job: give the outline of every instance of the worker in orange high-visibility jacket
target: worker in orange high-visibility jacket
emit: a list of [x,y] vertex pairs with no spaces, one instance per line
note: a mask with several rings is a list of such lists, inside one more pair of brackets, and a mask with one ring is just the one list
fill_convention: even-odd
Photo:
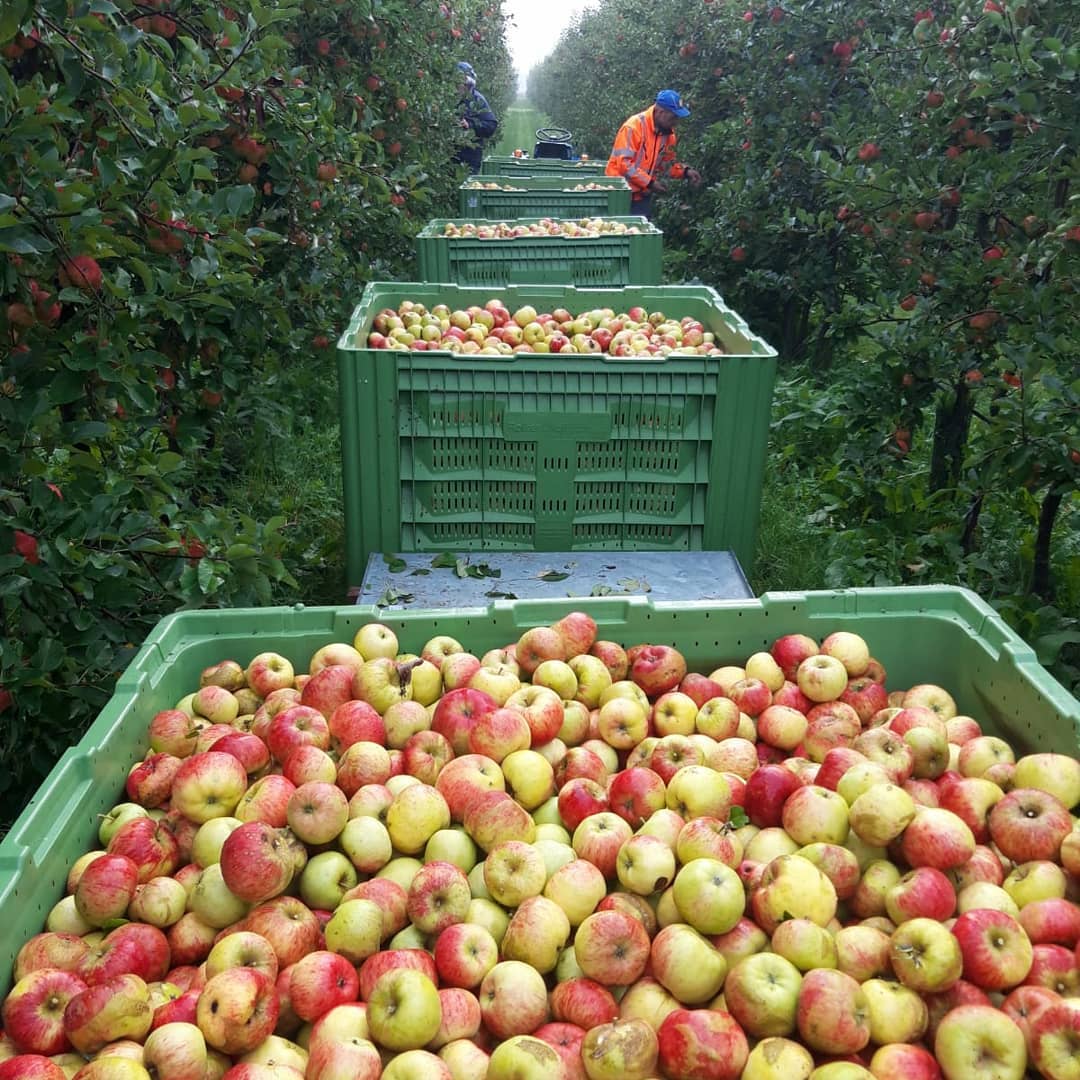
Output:
[[632,194],[631,214],[652,217],[652,195],[666,193],[668,178],[686,178],[696,187],[702,179],[697,170],[676,161],[675,148],[677,138],[674,130],[679,120],[689,116],[689,111],[676,91],[667,88],[657,94],[654,104],[644,111],[631,116],[619,130],[605,171],[608,176],[623,176],[628,180]]

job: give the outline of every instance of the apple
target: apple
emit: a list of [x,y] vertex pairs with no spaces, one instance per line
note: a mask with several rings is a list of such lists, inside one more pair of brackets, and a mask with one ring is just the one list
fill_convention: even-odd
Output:
[[795,680],[800,691],[813,702],[827,702],[837,700],[847,687],[848,673],[843,663],[835,657],[819,653],[802,660],[795,673]]
[[528,963],[543,974],[553,971],[570,936],[571,928],[568,918],[559,905],[545,897],[538,895],[524,900],[513,914],[500,944],[501,954],[504,960],[519,960]]
[[139,883],[139,868],[131,858],[122,854],[103,854],[88,864],[79,878],[74,894],[74,905],[82,919],[93,926],[104,926],[112,920],[123,917]]
[[1070,810],[1080,804],[1080,761],[1067,755],[1051,753],[1037,753],[1024,756],[1017,761],[1014,779],[1016,787],[1039,789],[1052,795]]
[[317,947],[320,934],[320,924],[315,915],[298,898],[282,895],[253,908],[246,916],[242,928],[258,934],[270,942],[277,957],[280,971],[289,966]]
[[608,986],[628,986],[641,976],[650,957],[650,946],[648,933],[640,921],[618,910],[595,911],[581,922],[574,937],[574,953],[578,965],[585,976]]
[[353,699],[354,667],[347,665],[327,665],[307,681],[301,692],[301,705],[318,710],[328,720],[337,708]]
[[665,888],[675,875],[675,854],[663,840],[647,835],[636,835],[629,838],[621,847],[617,859],[616,871],[620,883],[631,892],[645,897]]
[[228,690],[221,686],[210,684],[200,688],[195,694],[192,700],[192,708],[196,714],[205,718],[212,724],[220,724],[231,725],[239,713],[239,704],[235,696]]
[[904,985],[921,993],[940,993],[950,988],[960,978],[963,968],[963,957],[957,939],[936,919],[919,917],[907,921],[897,928],[891,936],[890,954],[893,971]]
[[470,838],[486,853],[503,840],[520,840],[529,844],[535,839],[536,825],[531,816],[511,796],[500,790],[487,790],[474,797],[466,810],[463,823]]
[[368,623],[361,627],[354,636],[353,647],[365,661],[381,657],[394,659],[397,655],[399,650],[398,638],[390,628],[380,623]]
[[1068,810],[1056,796],[1036,788],[1015,788],[995,804],[989,814],[988,823],[990,838],[1005,857],[1015,862],[1038,860],[1058,861],[1062,844],[1074,827]]
[[631,680],[643,689],[649,697],[654,698],[676,688],[687,673],[686,661],[680,652],[670,646],[656,645],[643,645],[633,647],[627,651],[629,666],[628,674]]
[[791,1034],[795,1030],[798,999],[803,977],[795,965],[783,957],[771,952],[758,952],[739,959],[728,974],[724,986],[726,1007],[747,1033],[758,1038]]
[[749,1055],[749,1046],[742,1028],[726,1011],[711,1009],[679,1009],[667,1014],[656,1032],[660,1069],[667,1075],[687,1080],[739,1080],[747,1075],[744,1071]]
[[682,919],[700,932],[706,934],[723,934],[732,929],[743,915],[745,904],[745,896],[741,880],[734,870],[717,859],[707,858],[695,858],[683,865],[675,877],[673,891],[675,904]]
[[1005,912],[986,909],[976,909],[962,914],[953,926],[953,933],[959,943],[964,962],[963,971],[964,978],[985,990],[1001,990],[1010,988],[1022,982],[1027,976],[1033,961],[1032,944],[1015,918]]
[[166,936],[160,929],[143,923],[125,923],[110,931],[101,941],[92,945],[80,964],[77,973],[90,987],[122,974],[135,973],[148,983],[158,982],[164,978],[170,966],[170,950]]
[[500,762],[516,751],[529,749],[532,739],[532,731],[523,711],[509,707],[502,707],[481,715],[468,733],[468,746],[471,753],[484,755],[496,762]]
[[258,904],[280,894],[287,888],[293,877],[294,865],[284,838],[280,831],[263,822],[255,821],[242,824],[232,830],[223,842],[220,851],[220,863],[223,880],[233,895],[250,904]]
[[946,809],[919,807],[915,816],[904,832],[901,842],[901,851],[908,864],[914,867],[931,866],[941,870],[953,869],[964,865],[972,857],[976,844],[971,830],[961,818]]
[[622,646],[614,642],[603,640],[596,640],[587,652],[602,661],[610,674],[612,682],[615,682],[626,679],[629,667],[628,659],[625,651]]
[[566,642],[561,631],[550,626],[541,626],[526,630],[517,641],[515,649],[515,657],[523,673],[531,676],[544,661],[551,660],[565,661],[568,656]]
[[861,983],[870,978],[891,973],[890,959],[891,940],[889,934],[872,926],[857,924],[840,929],[834,938],[837,955],[837,967]]
[[75,972],[46,967],[31,971],[18,980],[3,1002],[0,1015],[5,1033],[21,1052],[47,1056],[66,1052],[72,1045],[66,1032],[65,1011],[69,1003],[87,989],[86,983]]
[[649,723],[647,709],[638,701],[628,697],[614,697],[601,705],[597,722],[597,730],[603,741],[616,750],[628,750],[640,743],[648,731]]
[[994,736],[981,735],[970,740],[960,747],[958,765],[960,773],[965,776],[985,776],[990,769],[1001,764],[1015,764],[1015,756],[1011,748],[1005,741]]
[[507,756],[501,763],[502,770],[509,794],[526,810],[535,810],[553,794],[554,786],[554,774],[552,766],[541,754],[534,750],[518,750]]
[[873,977],[861,984],[867,1003],[871,1037],[872,1042],[879,1045],[895,1043],[912,1043],[920,1040],[928,1027],[928,1008],[918,993],[895,982]]
[[439,669],[447,657],[465,651],[463,645],[457,640],[447,635],[438,635],[428,640],[421,649],[421,657]]
[[475,1076],[485,1075],[488,1080],[561,1080],[569,1080],[565,1067],[557,1050],[547,1042],[532,1035],[518,1034],[507,1039],[494,1048],[488,1060],[484,1063],[485,1071],[469,1074]]
[[817,843],[842,845],[849,833],[849,816],[848,805],[841,795],[826,788],[811,784],[798,788],[790,794],[784,804],[781,821],[783,828],[796,843],[802,846]]
[[787,959],[803,972],[816,968],[838,968],[838,952],[831,932],[805,919],[790,919],[781,923],[773,933],[770,944],[773,951]]
[[619,851],[632,834],[630,826],[619,816],[609,811],[601,811],[586,818],[574,829],[572,841],[573,848],[578,857],[593,863],[606,878],[615,878]]
[[[617,1019],[587,1031],[581,1045],[580,1054],[588,1080],[646,1080],[655,1073],[658,1057],[658,1035],[645,1021],[638,1019]],[[679,1036],[674,1034],[673,1039],[677,1040]]]
[[95,1054],[113,1040],[129,1038],[141,1042],[150,1031],[152,1014],[147,985],[138,975],[128,973],[118,976],[82,990],[69,999],[64,1010],[63,1030],[73,1049],[85,1055]]
[[914,819],[916,812],[915,802],[905,790],[891,783],[874,785],[857,797],[851,805],[849,817],[851,829],[863,842],[876,847],[883,847],[897,839]]
[[688,765],[679,769],[668,783],[666,794],[667,808],[673,810],[686,820],[704,816],[725,819],[731,804],[731,790],[723,775],[704,765]]
[[806,973],[799,991],[796,1022],[801,1038],[806,1045],[820,1053],[837,1054],[852,1054],[862,1050],[870,1040],[869,1003],[861,985],[848,975],[837,970],[819,969]]
[[174,776],[171,794],[171,805],[193,822],[200,824],[213,818],[231,816],[247,786],[247,773],[243,765],[231,754],[207,751],[195,754],[183,760]]
[[819,652],[818,642],[806,635],[797,633],[785,635],[775,640],[770,647],[769,651],[784,675],[786,679],[794,681],[795,675],[800,664],[806,659],[815,655]]
[[606,792],[606,799],[611,809],[621,817],[633,828],[639,827],[657,811],[666,806],[666,785],[657,773],[647,767],[628,767],[613,776]]
[[713,999],[723,984],[727,969],[724,958],[703,935],[688,925],[676,922],[661,928],[653,940],[649,956],[650,972],[680,1003],[688,1005],[703,1004]]
[[922,1046],[902,1043],[892,1043],[878,1047],[870,1061],[871,1074],[876,1080],[941,1080],[941,1072],[933,1055]]
[[141,1061],[149,1073],[164,1080],[203,1080],[208,1066],[207,1046],[203,1034],[194,1023],[173,1022],[161,1025],[150,1032],[142,1048]]
[[904,875],[885,891],[885,908],[889,918],[897,925],[913,918],[931,918],[943,921],[954,913],[956,906],[956,895],[951,883],[943,873],[931,867],[919,867]]
[[349,958],[327,950],[315,950],[300,959],[292,968],[289,983],[290,1006],[295,1015],[304,1021],[312,1022],[337,1005],[348,1004],[356,1000],[359,989],[359,978],[356,970]]
[[756,1044],[750,1051],[742,1076],[742,1080],[808,1080],[814,1070],[814,1059],[808,1050],[800,1044],[789,1039],[778,1037],[769,1037]]
[[800,856],[792,854],[777,856],[766,866],[759,886],[750,896],[754,919],[767,933],[772,933],[782,920],[789,918],[807,918],[820,926],[826,926],[835,915],[837,904],[836,891],[828,877],[813,863]]
[[506,960],[498,962],[481,981],[479,996],[484,1026],[496,1039],[502,1040],[535,1031],[548,1017],[547,989],[541,974],[522,961]]
[[1021,909],[1018,919],[1029,938],[1035,945],[1055,943],[1073,947],[1080,941],[1080,906],[1064,898],[1053,897],[1030,902]]
[[496,709],[498,705],[490,695],[478,689],[463,686],[443,695],[434,708],[431,728],[448,739],[456,756],[469,754],[468,738],[471,728],[480,717]]
[[751,822],[760,828],[772,827],[781,824],[784,803],[791,793],[801,786],[798,776],[779,765],[765,765],[755,770],[747,779],[744,803],[745,810]]
[[959,1005],[944,1016],[939,1024],[934,1039],[934,1052],[946,1080],[958,1080],[962,1077],[977,1077],[989,1080],[1022,1080],[1027,1066],[1027,1049],[1022,1031],[1008,1016],[988,1005]]
[[558,904],[566,915],[572,927],[578,926],[595,911],[597,906],[605,897],[606,885],[603,873],[587,859],[577,858],[552,873],[544,886],[543,895]]
[[378,978],[369,995],[367,1015],[369,1027],[374,1041],[385,1049],[397,1052],[419,1048],[429,1043],[438,1032],[442,1019],[441,1003],[435,985],[427,974],[411,968],[399,967],[387,971]]
[[451,653],[444,659],[439,667],[443,686],[446,691],[464,688],[468,686],[470,679],[483,667],[481,659],[470,653],[465,652]]
[[[282,774],[270,773],[255,781],[246,790],[236,806],[233,817],[211,819],[199,827],[199,833],[220,821],[229,823],[229,831],[240,823],[252,821],[261,821],[275,827],[286,826],[288,801],[297,786]],[[212,833],[218,852],[225,836],[218,840],[217,833]],[[196,862],[203,861],[193,851]],[[199,841],[197,832],[195,842]]]
[[444,798],[436,788],[417,783],[406,787],[396,794],[393,802],[387,810],[386,826],[394,848],[403,853],[411,855],[421,852],[434,833],[449,826],[451,822],[449,808]]
[[137,868],[139,884],[144,884],[153,877],[171,874],[179,868],[179,846],[173,832],[161,821],[147,817],[134,819],[123,824],[114,834],[107,847],[107,854],[111,856],[126,856],[134,862]]

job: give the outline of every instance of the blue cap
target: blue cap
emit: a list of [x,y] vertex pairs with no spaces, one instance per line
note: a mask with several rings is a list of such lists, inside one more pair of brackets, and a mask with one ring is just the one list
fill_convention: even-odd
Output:
[[475,79],[476,74],[471,64],[465,61],[461,61],[457,63],[457,69],[463,72],[467,75]]
[[690,115],[690,110],[684,104],[680,96],[675,90],[669,89],[665,89],[658,93],[655,100],[656,104],[670,111],[678,118],[684,118]]

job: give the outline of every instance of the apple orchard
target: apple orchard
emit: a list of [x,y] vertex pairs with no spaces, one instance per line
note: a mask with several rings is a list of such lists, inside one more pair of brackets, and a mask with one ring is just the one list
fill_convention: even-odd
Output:
[[[591,616],[576,611],[487,652],[447,635],[409,641],[375,622],[295,663],[273,651],[220,656],[171,707],[145,718],[147,750],[104,818],[0,984],[0,1080],[1028,1080],[1080,1080],[1080,760],[1007,743],[982,715],[962,715],[946,680],[897,683],[862,636],[839,628],[817,640],[778,628],[768,647],[694,671],[671,643],[603,640]],[[501,115],[512,80],[498,0],[235,0],[8,0],[0,11],[0,462],[0,818],[9,818],[108,700],[119,676],[155,621],[180,607],[256,605],[343,595],[332,345],[367,281],[410,278],[414,233],[455,204],[455,61],[468,58]],[[1077,4],[1063,0],[955,0],[923,9],[897,3],[598,0],[533,73],[530,101],[602,157],[619,123],[670,84],[692,101],[680,148],[706,178],[699,192],[676,188],[661,208],[668,279],[707,281],[779,349],[786,366],[775,400],[763,546],[753,580],[777,585],[777,560],[793,553],[791,588],[954,581],[989,597],[1065,680],[1080,684],[1080,530],[1075,529],[1080,460],[1076,266]],[[711,350],[710,334],[635,308],[626,348]],[[566,312],[566,351],[596,351],[582,312]],[[384,313],[383,338],[424,322],[413,305]],[[537,311],[499,312],[526,335]]]
[[147,756],[129,771],[123,800],[101,819],[96,847],[71,865],[64,894],[19,951],[1,1010],[0,1078],[299,1080],[877,1080],[1072,1079],[1080,1066],[1080,825],[1080,760],[1051,751],[1021,754],[958,708],[946,685],[896,686],[862,635],[840,629],[819,640],[789,632],[738,662],[695,673],[672,645],[605,641],[589,614],[574,612],[478,656],[449,635],[407,642],[378,622],[315,650],[305,672],[276,652],[218,660],[176,704],[149,719]]

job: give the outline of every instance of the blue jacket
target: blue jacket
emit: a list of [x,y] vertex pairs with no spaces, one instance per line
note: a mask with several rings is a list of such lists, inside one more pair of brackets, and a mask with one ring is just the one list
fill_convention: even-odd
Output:
[[475,145],[460,147],[454,160],[467,164],[474,173],[479,173],[483,156],[484,142],[495,134],[498,125],[498,121],[486,99],[475,87],[469,94],[458,102],[459,115],[466,121],[475,138]]

